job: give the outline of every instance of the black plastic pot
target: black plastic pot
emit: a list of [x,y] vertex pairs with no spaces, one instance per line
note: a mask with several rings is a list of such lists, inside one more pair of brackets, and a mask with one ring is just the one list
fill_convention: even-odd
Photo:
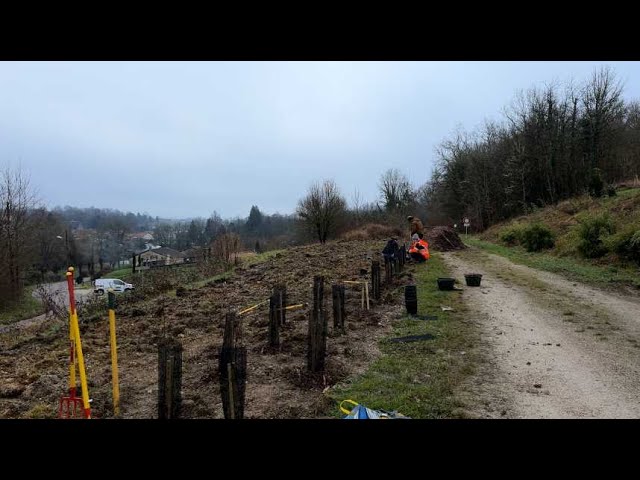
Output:
[[409,285],[405,287],[405,302],[406,308],[408,313],[412,315],[417,315],[417,289],[416,285]]
[[451,278],[441,277],[437,279],[438,287],[441,290],[453,290],[454,288],[455,279],[453,278]]
[[480,286],[482,277],[482,274],[477,274],[473,273],[475,274],[465,274],[465,278],[467,286]]

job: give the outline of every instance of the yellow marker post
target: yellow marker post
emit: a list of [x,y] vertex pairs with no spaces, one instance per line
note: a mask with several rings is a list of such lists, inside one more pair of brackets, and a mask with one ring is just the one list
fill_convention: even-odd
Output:
[[119,417],[119,384],[118,373],[117,350],[116,336],[115,313],[115,296],[113,289],[109,289],[108,294],[109,321],[110,337],[110,343],[112,367],[113,400],[114,415]]
[[260,306],[265,304],[269,302],[269,299],[266,300],[257,304],[253,306],[242,310],[243,311],[238,312],[238,315],[242,315],[246,313],[248,313],[253,310]]
[[284,308],[284,310],[296,310],[302,308],[304,308],[308,305],[306,304],[297,304],[295,305],[291,305]]
[[71,319],[71,324],[72,334],[74,337],[79,369],[81,384],[83,407],[86,418],[91,418],[88,390],[85,369],[84,359],[82,349],[79,329],[77,312],[75,306],[75,299],[73,281],[73,267],[69,267],[69,270],[66,274],[68,283],[70,299]]

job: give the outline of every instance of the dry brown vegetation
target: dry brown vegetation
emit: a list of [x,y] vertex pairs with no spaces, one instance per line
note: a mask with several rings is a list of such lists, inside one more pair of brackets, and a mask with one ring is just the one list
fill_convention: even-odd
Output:
[[[403,233],[401,229],[391,227],[386,225],[370,223],[346,232],[340,237],[349,241],[358,240],[368,240],[373,239],[378,240],[387,239],[391,237],[402,237]],[[408,228],[406,233],[408,234]]]

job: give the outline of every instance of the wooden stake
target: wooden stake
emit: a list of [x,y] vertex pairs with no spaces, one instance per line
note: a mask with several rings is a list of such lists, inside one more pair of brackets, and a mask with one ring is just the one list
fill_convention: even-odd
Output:
[[278,347],[280,343],[279,336],[280,315],[280,311],[278,311],[280,297],[279,293],[275,293],[271,296],[269,308],[269,339],[271,347]]
[[232,364],[227,362],[228,381],[229,385],[229,405],[231,406],[230,411],[230,418],[235,420],[235,406],[233,393],[234,389],[233,373]]

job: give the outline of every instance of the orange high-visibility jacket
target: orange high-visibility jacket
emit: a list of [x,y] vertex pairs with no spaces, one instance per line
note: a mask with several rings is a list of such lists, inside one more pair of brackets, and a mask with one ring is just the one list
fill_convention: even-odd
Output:
[[423,239],[421,239],[413,243],[409,249],[409,253],[417,253],[421,254],[427,261],[430,257],[428,247],[428,243]]

